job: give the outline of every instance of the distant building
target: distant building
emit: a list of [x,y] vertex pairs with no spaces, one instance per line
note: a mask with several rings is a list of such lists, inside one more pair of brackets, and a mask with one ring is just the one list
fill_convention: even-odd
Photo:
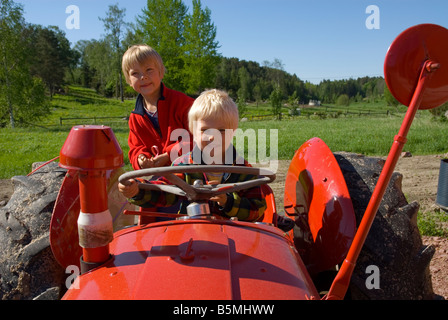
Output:
[[309,102],[309,106],[321,106],[321,101],[315,100],[310,100]]

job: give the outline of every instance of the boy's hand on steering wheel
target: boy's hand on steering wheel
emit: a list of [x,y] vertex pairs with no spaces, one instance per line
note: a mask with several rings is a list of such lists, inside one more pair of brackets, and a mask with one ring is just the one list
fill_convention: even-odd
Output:
[[[224,207],[227,202],[227,195],[225,194],[220,194],[215,196],[214,196],[209,199],[211,201],[217,202],[217,203],[219,206]],[[214,180],[208,182],[208,185],[217,185],[221,182]]]
[[133,180],[129,180],[130,185],[125,185],[121,183],[118,184],[118,188],[121,193],[127,198],[132,198],[136,196],[139,192],[139,189],[138,184],[136,180],[132,179]]

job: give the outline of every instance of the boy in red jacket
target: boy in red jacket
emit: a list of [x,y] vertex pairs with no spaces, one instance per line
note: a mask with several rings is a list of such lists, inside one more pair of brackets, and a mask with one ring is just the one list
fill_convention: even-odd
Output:
[[[159,54],[152,48],[146,45],[134,45],[127,50],[123,57],[122,64],[122,69],[127,82],[138,94],[134,111],[130,114],[129,125],[130,132],[128,142],[130,148],[129,155],[130,163],[135,170],[169,165],[177,156],[191,150],[191,134],[185,139],[179,138],[174,130],[182,128],[184,133],[188,134],[188,113],[194,99],[180,92],[167,88],[162,82],[165,72],[163,61]],[[181,144],[181,140],[188,140],[188,143]],[[169,159],[172,154],[174,159]]]
[[[214,89],[203,92],[195,101],[189,112],[189,129],[193,133],[194,145],[193,150],[173,161],[172,165],[176,166],[205,164],[210,165],[251,166],[245,159],[238,155],[232,143],[235,131],[238,127],[239,118],[238,109],[236,105],[226,92]],[[240,220],[247,221],[258,221],[262,220],[267,204],[260,187],[254,187],[249,189],[214,196],[209,199],[210,213],[227,218],[236,217]],[[186,209],[190,202],[186,199],[160,191],[139,189],[138,180],[131,180],[129,185],[119,184],[118,189],[131,203],[144,208],[164,207],[169,206],[181,200],[182,202],[179,209],[179,213],[186,214]],[[222,183],[230,184],[255,179],[253,175],[217,172],[211,173],[186,173],[181,177],[190,184],[197,180],[202,180],[203,184],[209,184],[214,185]],[[277,226],[286,232],[294,228],[294,220],[277,215]],[[170,184],[165,178],[161,178],[156,181],[150,183],[165,184]]]
[[[173,166],[205,164],[252,166],[237,154],[232,143],[234,131],[238,128],[238,108],[226,92],[215,89],[203,92],[195,101],[189,113],[190,132],[193,132],[194,146],[193,151],[183,155],[173,162]],[[240,220],[251,221],[257,221],[262,218],[267,205],[260,187],[255,187],[248,190],[242,190],[238,192],[217,195],[209,199],[211,213],[229,218],[236,217]],[[132,204],[145,208],[170,206],[182,199],[179,213],[186,213],[186,208],[191,202],[178,196],[159,191],[139,189],[137,180],[131,180],[129,185],[119,184],[119,189]],[[195,180],[202,180],[204,184],[235,183],[254,179],[257,176],[242,174],[225,174],[221,172],[211,173],[199,173],[184,174],[182,178],[191,185]],[[150,183],[170,183],[163,178]],[[230,153],[231,157],[227,157]]]

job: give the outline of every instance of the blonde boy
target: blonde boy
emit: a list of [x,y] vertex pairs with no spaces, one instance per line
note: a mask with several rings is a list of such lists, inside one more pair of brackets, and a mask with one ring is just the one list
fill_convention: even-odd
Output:
[[[233,133],[238,128],[238,108],[226,92],[214,89],[203,92],[195,101],[189,112],[189,129],[193,133],[194,145],[193,151],[180,157],[173,162],[173,166],[207,164],[218,164],[251,166],[237,154],[232,144]],[[214,214],[229,218],[236,217],[240,220],[251,221],[261,220],[266,207],[266,202],[259,186],[247,190],[219,195],[209,199],[210,211]],[[132,181],[130,186],[119,185],[120,190],[133,204],[143,207],[150,207],[169,206],[178,201],[177,197],[166,197],[163,192],[156,191],[140,190],[136,181]],[[215,172],[210,174],[198,173],[184,174],[183,178],[189,184],[196,180],[202,180],[204,184],[235,183],[254,179],[256,176]],[[185,214],[189,201],[183,200],[179,212]]]

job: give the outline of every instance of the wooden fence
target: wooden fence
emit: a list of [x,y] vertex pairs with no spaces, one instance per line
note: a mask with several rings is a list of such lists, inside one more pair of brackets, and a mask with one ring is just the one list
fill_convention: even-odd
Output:
[[129,117],[130,116],[112,117],[98,117],[94,116],[96,117],[74,117],[66,118],[60,117],[59,122],[60,125],[63,125],[63,122],[66,121],[70,122],[70,121],[74,120],[91,121],[93,120],[93,124],[102,123],[106,120],[115,120],[128,121]]
[[[391,112],[390,110],[384,111],[362,110],[333,110],[330,108],[312,109],[306,109],[301,109],[299,115],[291,115],[286,113],[282,113],[282,119],[292,119],[300,117],[310,118],[314,116],[318,118],[335,118],[341,116],[389,116],[398,114],[398,112]],[[68,118],[60,117],[59,120],[59,125],[63,125],[64,122],[68,122],[72,124],[74,120],[81,120],[83,124],[87,122],[93,122],[93,124],[101,124],[111,119],[114,122],[128,121],[129,116],[127,116],[113,117],[100,116],[96,117],[66,117]],[[273,114],[264,114],[260,115],[247,115],[243,117],[244,121],[256,121],[271,120],[277,117]]]
[[[319,118],[336,118],[342,116],[348,117],[351,116],[356,116],[360,117],[365,116],[389,116],[401,114],[400,112],[393,112],[389,110],[384,111],[362,110],[332,110],[328,108],[323,108],[318,110],[314,109],[313,110],[301,109],[299,114],[293,115],[285,113],[282,113],[282,119],[308,118],[314,117]],[[251,121],[270,120],[277,118],[274,114],[266,114],[264,115],[246,115],[242,118],[247,121]]]

